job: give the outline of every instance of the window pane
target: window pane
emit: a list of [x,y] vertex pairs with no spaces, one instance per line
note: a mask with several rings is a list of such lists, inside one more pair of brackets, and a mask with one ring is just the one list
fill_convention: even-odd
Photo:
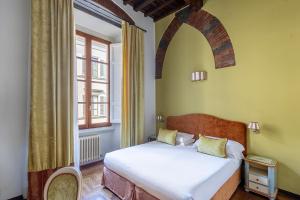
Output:
[[108,122],[108,104],[106,103],[98,104],[100,103],[92,103],[92,108],[91,112],[92,116],[92,124],[103,123]]
[[85,52],[85,44],[86,46],[85,38],[77,35],[76,38],[76,56],[78,57],[85,58],[86,53]]
[[107,56],[108,52],[108,45],[94,41],[92,41],[92,60],[100,62],[104,62],[107,63],[108,55]]
[[85,110],[86,106],[85,103],[78,103],[78,125],[85,125],[86,123],[85,115],[86,109]]
[[98,83],[92,83],[92,89],[91,104],[92,124],[109,122],[108,121],[108,84]]
[[108,81],[108,66],[105,64],[96,62],[92,62],[92,75],[93,81],[109,82]]
[[103,102],[107,103],[108,99],[108,84],[98,83],[92,83],[92,92],[91,101],[94,103],[103,103]]
[[78,83],[78,97],[77,101],[80,102],[85,102],[85,95],[86,97],[85,90],[86,92],[85,88],[85,84],[86,86],[85,82],[81,81],[76,82]]
[[84,80],[85,79],[86,69],[86,61],[84,59],[78,58],[76,59],[77,73],[77,78],[81,80]]

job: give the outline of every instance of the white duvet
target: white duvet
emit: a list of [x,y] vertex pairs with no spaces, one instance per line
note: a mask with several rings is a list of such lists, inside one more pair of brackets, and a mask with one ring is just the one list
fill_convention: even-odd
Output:
[[209,200],[218,190],[234,173],[241,166],[241,160],[229,158],[220,158],[204,154],[197,152],[197,149],[191,146],[186,147],[182,146],[174,146],[158,142],[152,142],[112,152],[106,154],[104,161],[106,167],[132,182],[154,196],[162,200]]

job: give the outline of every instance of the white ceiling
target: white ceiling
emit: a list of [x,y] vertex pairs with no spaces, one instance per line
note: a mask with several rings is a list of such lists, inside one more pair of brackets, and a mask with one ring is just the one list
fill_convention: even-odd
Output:
[[121,40],[121,29],[104,21],[97,18],[84,12],[77,9],[76,8],[74,12],[75,18],[76,29],[102,38],[110,41],[114,43],[120,42]]

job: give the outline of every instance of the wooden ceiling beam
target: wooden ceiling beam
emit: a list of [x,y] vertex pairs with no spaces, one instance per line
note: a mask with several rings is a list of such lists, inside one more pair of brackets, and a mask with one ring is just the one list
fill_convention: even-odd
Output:
[[144,8],[156,0],[145,0],[133,6],[134,10],[136,11],[140,11]]
[[178,6],[172,9],[170,9],[166,12],[165,12],[160,15],[155,16],[153,17],[155,22],[156,21],[157,21],[175,12],[181,9],[186,6],[187,6],[187,4],[183,4],[180,6]]
[[126,5],[131,1],[129,0],[124,0],[123,3],[125,5]]
[[187,5],[191,5],[192,10],[198,10],[202,8],[203,6],[203,0],[183,0],[185,1]]
[[155,15],[162,9],[166,7],[175,1],[173,0],[168,0],[166,1],[162,4],[156,8],[147,12],[144,13],[145,17]]
[[94,2],[100,5],[109,10],[121,19],[128,22],[132,25],[136,24],[135,23],[131,17],[122,9],[116,4],[113,1],[109,0],[91,0]]
[[[145,17],[149,16],[153,18],[155,22],[156,21],[169,15],[189,5],[189,9],[193,11],[197,11],[201,9],[203,6],[203,0],[164,0],[164,2],[157,5],[155,8],[151,9],[146,9],[146,11],[145,12],[145,8],[153,3],[156,3],[156,0],[123,0],[124,5],[128,4],[132,5],[132,6],[135,11],[139,11],[144,12]],[[173,6],[172,3],[176,3]],[[163,10],[164,12],[161,11]]]
[[190,0],[191,2],[190,3],[192,10],[196,11],[202,8],[203,6],[203,0]]

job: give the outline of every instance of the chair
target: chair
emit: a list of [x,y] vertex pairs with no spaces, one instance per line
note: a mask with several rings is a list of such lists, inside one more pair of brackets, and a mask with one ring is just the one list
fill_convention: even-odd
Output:
[[45,185],[44,190],[44,200],[80,200],[81,192],[82,179],[81,172],[77,169],[73,167],[65,167],[60,169],[59,169],[52,174],[48,179]]

